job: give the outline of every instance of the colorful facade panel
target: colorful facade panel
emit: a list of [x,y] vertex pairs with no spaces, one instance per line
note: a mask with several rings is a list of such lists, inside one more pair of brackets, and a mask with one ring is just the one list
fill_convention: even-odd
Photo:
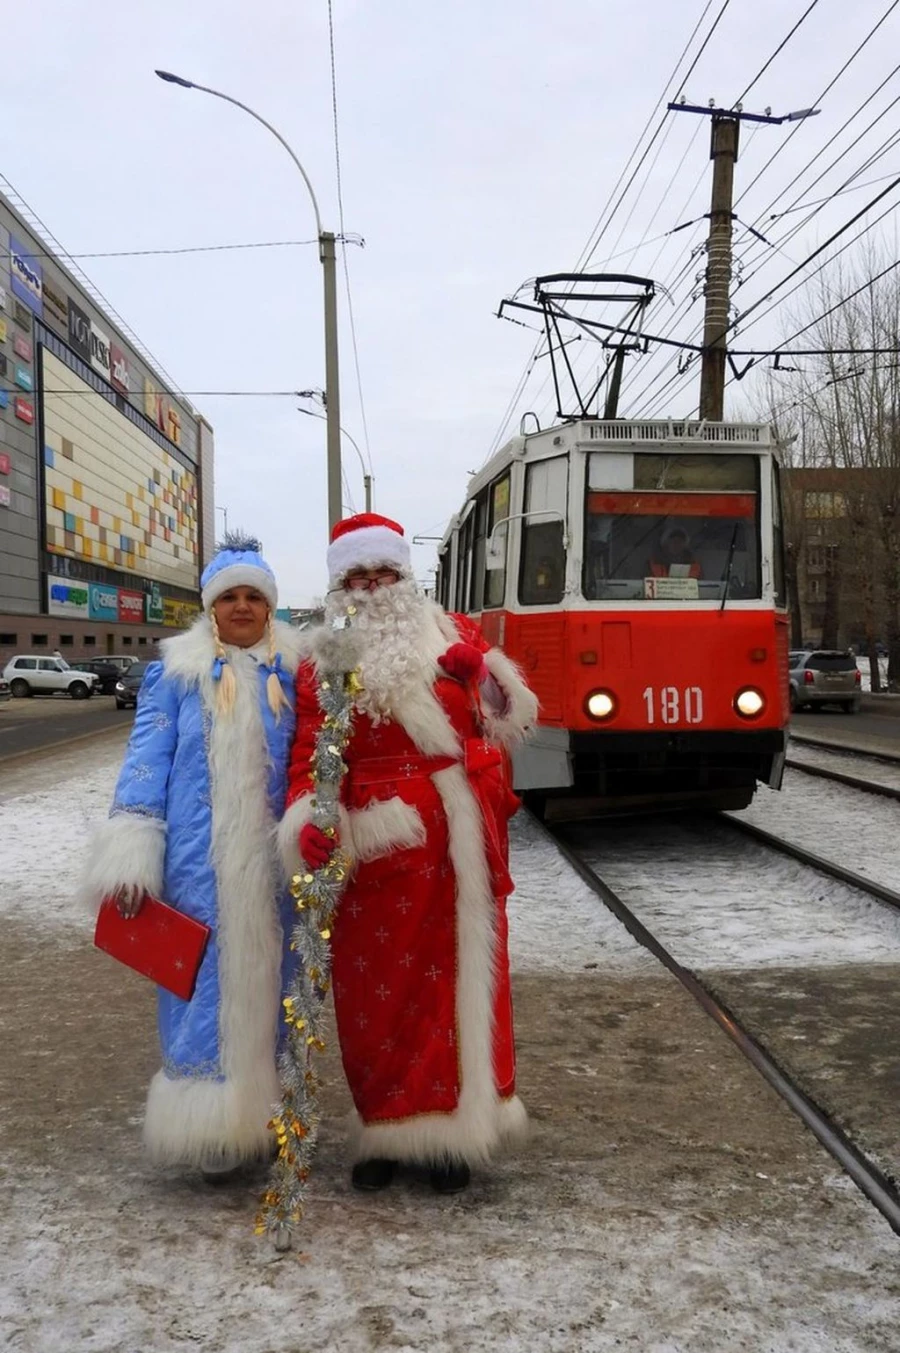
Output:
[[197,477],[124,416],[48,350],[41,349],[44,398],[44,459],[47,549],[53,553],[75,557],[186,589],[197,589],[200,564]]

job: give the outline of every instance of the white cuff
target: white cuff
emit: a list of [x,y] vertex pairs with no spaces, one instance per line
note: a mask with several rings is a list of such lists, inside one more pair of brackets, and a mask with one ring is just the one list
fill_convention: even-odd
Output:
[[120,811],[100,825],[93,834],[88,861],[82,873],[78,891],[79,900],[89,911],[96,913],[103,899],[122,886],[135,886],[157,898],[162,892],[166,839],[166,825],[162,820]]

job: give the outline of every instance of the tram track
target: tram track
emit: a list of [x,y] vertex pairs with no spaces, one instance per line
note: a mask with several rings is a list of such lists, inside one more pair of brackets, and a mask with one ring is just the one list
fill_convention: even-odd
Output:
[[818,766],[791,758],[786,758],[785,767],[810,776],[820,778],[878,796],[900,801],[900,789],[890,786],[867,780],[822,766]]
[[[838,1122],[834,1111],[821,1104],[821,1097],[804,1089],[782,1055],[777,1057],[737,1010],[696,968],[683,964],[669,946],[662,941],[588,859],[569,828],[538,823],[539,828],[552,840],[557,850],[638,943],[648,950],[676,979],[803,1122],[895,1231],[900,1236],[900,1192],[893,1178],[877,1165]],[[793,856],[811,868],[827,873],[893,907],[900,908],[900,896],[850,871],[835,872],[839,867],[818,858],[756,828],[746,834],[773,850]],[[737,821],[723,814],[720,819],[732,825]],[[858,881],[850,884],[847,875]]]

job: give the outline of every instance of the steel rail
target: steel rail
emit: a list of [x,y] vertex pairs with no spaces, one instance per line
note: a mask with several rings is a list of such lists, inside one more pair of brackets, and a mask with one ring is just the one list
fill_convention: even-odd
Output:
[[867,793],[891,799],[900,801],[900,789],[861,779],[844,773],[798,761],[788,758],[785,762],[786,767],[812,776],[830,780]]
[[845,868],[794,843],[783,839],[751,823],[735,817],[729,812],[724,812],[719,815],[720,820],[726,822],[736,830],[745,833],[765,845],[849,886],[858,890],[895,909],[900,910],[900,893],[872,879]]
[[874,1165],[818,1104],[797,1085],[787,1072],[743,1026],[733,1012],[707,988],[692,970],[685,968],[643,924],[620,897],[581,859],[578,853],[545,824],[534,818],[537,823],[576,872],[641,945],[649,950],[681,984],[811,1131],[895,1231],[900,1236],[900,1194],[887,1176]]
[[790,741],[802,746],[851,755],[866,757],[872,760],[897,766],[900,762],[900,753],[878,752],[837,742],[832,742],[804,736],[790,731]]

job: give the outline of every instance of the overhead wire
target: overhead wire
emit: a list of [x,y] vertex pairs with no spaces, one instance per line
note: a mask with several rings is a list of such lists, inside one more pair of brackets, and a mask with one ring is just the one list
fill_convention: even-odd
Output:
[[738,97],[733,107],[740,106],[748,93],[753,89],[765,72],[772,64],[801,26],[809,15],[816,7],[818,0],[812,0],[804,13],[803,13],[754,77]]
[[344,240],[344,215],[339,130],[335,48],[332,0],[327,1],[332,101],[333,134],[336,172],[336,183],[342,259],[347,299],[348,315],[362,428],[370,474],[374,475],[360,366],[358,345],[346,244]]

